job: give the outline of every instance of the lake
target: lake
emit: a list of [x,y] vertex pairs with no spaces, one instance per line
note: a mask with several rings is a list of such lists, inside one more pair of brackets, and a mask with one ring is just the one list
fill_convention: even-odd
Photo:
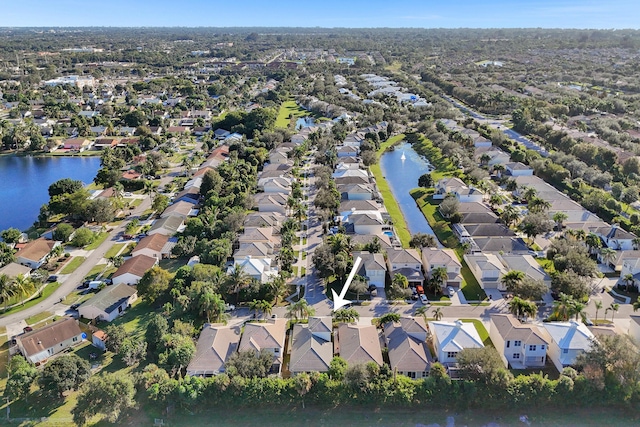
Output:
[[[402,212],[408,228],[411,234],[422,233],[435,235],[428,222],[418,207],[415,201],[409,192],[413,189],[418,187],[418,178],[425,173],[430,172],[432,168],[429,162],[423,157],[414,151],[410,144],[403,142],[395,146],[395,150],[386,152],[380,157],[380,163],[381,169],[398,204]],[[405,159],[401,160],[404,153]]]
[[0,158],[0,231],[12,227],[25,230],[31,226],[37,218],[41,206],[49,200],[48,189],[49,185],[62,178],[69,178],[81,181],[86,184],[91,183],[100,167],[100,160],[99,156],[91,157],[37,157],[4,156]]

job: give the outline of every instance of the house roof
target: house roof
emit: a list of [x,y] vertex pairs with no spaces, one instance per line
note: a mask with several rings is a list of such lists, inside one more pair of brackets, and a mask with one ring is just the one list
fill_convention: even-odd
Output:
[[252,213],[246,216],[244,222],[244,227],[271,227],[280,224],[286,220],[285,216],[278,213],[264,212],[266,213],[255,212],[257,213]]
[[543,327],[560,349],[577,350],[589,350],[591,347],[591,342],[594,338],[593,334],[584,324],[574,321],[568,322],[552,322],[544,323]]
[[0,276],[5,275],[11,278],[15,278],[20,275],[25,277],[30,274],[32,268],[16,263],[12,262],[1,268],[0,269]]
[[175,234],[182,225],[183,223],[183,218],[176,216],[169,216],[167,217],[161,218],[155,221],[152,225],[149,231],[151,232],[157,230],[165,230],[169,232],[169,234]]
[[376,328],[372,325],[341,324],[338,329],[340,352],[340,356],[347,361],[349,365],[372,362],[382,365],[383,361],[381,351],[380,342]]
[[479,238],[473,238],[473,239],[480,251],[485,252],[495,253],[499,252],[504,253],[528,253],[529,251],[528,247],[522,239],[518,237],[481,237]]
[[254,195],[254,200],[256,205],[266,205],[270,204],[280,206],[286,206],[287,199],[279,193],[260,193]]
[[165,235],[158,233],[157,234],[149,235],[140,240],[134,249],[132,253],[134,253],[144,249],[149,249],[153,251],[160,252],[169,239],[169,237]]
[[253,350],[258,351],[265,349],[284,348],[286,327],[288,321],[285,319],[272,319],[265,323],[246,323],[243,335],[240,342],[239,351]]
[[81,308],[92,306],[106,313],[110,313],[114,311],[132,296],[138,292],[135,287],[124,284],[117,284],[119,285],[108,286],[104,288],[89,300],[82,304]]
[[395,264],[393,263],[402,264],[417,263],[421,264],[421,257],[416,249],[398,249],[394,250],[387,250],[387,258],[390,264]]
[[145,272],[149,270],[156,264],[157,260],[154,258],[144,255],[137,255],[125,261],[112,276],[113,278],[118,277],[125,274],[131,274],[141,278]]
[[523,255],[514,254],[510,255],[500,255],[501,260],[509,270],[514,270],[521,271],[530,278],[538,280],[547,281],[552,280],[549,276],[537,261],[530,255]]
[[42,328],[17,337],[15,338],[21,345],[25,352],[25,356],[29,357],[44,351],[74,337],[82,334],[77,320],[68,317],[64,317]]
[[457,352],[467,348],[482,348],[484,345],[473,323],[466,323],[458,320],[455,322],[449,322],[439,321],[429,322],[429,327],[433,335],[438,342],[440,350],[444,352]]
[[[328,341],[313,333],[311,325],[296,323],[293,328],[291,347],[291,353],[289,365],[289,371],[294,372],[309,372],[311,371],[324,372],[328,371],[333,355],[333,345],[329,336]],[[326,318],[330,326],[331,322],[330,318]]]
[[370,253],[366,251],[362,251],[360,252],[354,251],[353,254],[354,259],[358,257],[362,258],[361,269],[367,271],[382,270],[387,271],[386,261],[385,263],[384,255],[380,253]]
[[393,247],[390,240],[389,236],[383,234],[379,235],[374,235],[356,234],[351,236],[351,243],[354,245],[364,245],[369,243],[376,239],[379,241],[383,250],[388,250]]
[[43,238],[40,238],[27,243],[14,255],[18,258],[23,258],[29,260],[35,261],[39,261],[51,252],[51,250],[55,247],[57,242],[51,240],[47,240]]
[[426,248],[422,248],[422,258],[426,270],[428,265],[443,265],[447,266],[460,267],[462,266],[455,253],[452,249],[444,249],[430,248],[424,247]]
[[237,351],[239,345],[241,334],[241,329],[239,326],[233,327],[222,325],[214,325],[206,323],[201,332],[197,343],[195,355],[187,367],[187,373],[190,375],[211,375],[225,371],[225,362],[231,355]]
[[273,241],[273,229],[270,227],[255,227],[250,228],[245,228],[244,233],[238,236],[238,240],[241,242],[269,242]]
[[357,213],[349,216],[349,222],[355,225],[379,225],[383,224],[383,221],[375,215],[364,213]]
[[511,314],[497,314],[491,316],[492,327],[495,327],[504,340],[518,340],[527,345],[549,345],[543,334],[537,326],[532,324],[524,324],[519,321]]
[[193,208],[193,204],[183,201],[179,201],[169,206],[163,211],[161,216],[165,217],[167,216],[174,215],[184,217],[188,217]]
[[241,243],[239,248],[234,253],[234,257],[244,257],[248,256],[255,257],[267,257],[273,254],[273,245],[263,242],[247,242]]
[[384,326],[384,331],[387,344],[390,367],[395,370],[402,372],[425,372],[429,370],[430,362],[425,342],[422,342],[411,336],[403,328],[400,323],[389,323]]
[[464,224],[464,227],[471,237],[498,237],[515,236],[516,234],[510,229],[504,225],[499,223],[480,223],[476,224]]
[[351,211],[355,209],[355,211],[365,211],[378,210],[379,206],[375,201],[369,200],[343,200],[340,204],[338,211],[341,212],[346,212]]

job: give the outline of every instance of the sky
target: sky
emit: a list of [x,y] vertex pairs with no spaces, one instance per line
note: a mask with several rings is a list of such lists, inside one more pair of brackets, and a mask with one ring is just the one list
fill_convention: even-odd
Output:
[[640,28],[640,0],[320,0],[123,0],[0,0],[0,27],[60,27],[99,26],[122,27],[154,26],[221,27],[336,27],[359,28],[366,27],[471,28],[512,28],[523,27],[607,29]]

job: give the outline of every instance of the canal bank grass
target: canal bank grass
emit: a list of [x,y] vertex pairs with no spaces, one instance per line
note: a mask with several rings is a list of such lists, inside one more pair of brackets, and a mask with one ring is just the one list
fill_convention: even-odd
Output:
[[[385,178],[382,173],[379,162],[369,167],[375,178],[377,186],[383,198],[383,202],[391,218],[397,235],[403,247],[407,248],[411,239],[411,235],[406,224],[405,220]],[[377,153],[378,161],[386,149],[399,143],[404,139],[404,134],[400,134],[389,139],[383,143]]]
[[74,272],[86,259],[87,258],[79,256],[73,258],[64,266],[60,272],[60,274],[70,274]]
[[291,125],[291,116],[295,119],[302,117],[309,116],[313,114],[304,109],[298,106],[294,100],[289,100],[282,103],[279,110],[275,125],[276,128],[289,128]]
[[434,170],[430,173],[434,183],[445,177],[461,176],[462,172],[454,165],[450,159],[443,155],[442,151],[437,146],[436,148],[429,139],[422,135],[420,135],[420,142],[412,145],[413,149],[419,154],[424,155],[434,168]]

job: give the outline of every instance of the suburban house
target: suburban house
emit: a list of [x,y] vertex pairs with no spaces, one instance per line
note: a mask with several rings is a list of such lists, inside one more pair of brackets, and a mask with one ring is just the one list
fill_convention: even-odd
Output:
[[343,323],[338,326],[338,338],[335,350],[350,366],[372,362],[382,366],[383,362],[380,340],[377,329],[372,325],[360,325]]
[[600,227],[593,231],[603,240],[606,247],[616,250],[634,250],[634,241],[637,237],[635,234],[628,232],[620,227],[618,224],[614,224],[608,227]]
[[259,179],[258,184],[258,189],[266,193],[277,193],[290,194],[292,190],[292,179],[287,177],[269,177]]
[[387,262],[388,270],[392,279],[397,274],[402,274],[407,278],[410,286],[422,285],[424,280],[424,276],[422,272],[422,261],[417,249],[395,249],[387,251]]
[[442,284],[445,289],[447,285],[458,289],[461,285],[462,281],[461,271],[462,265],[455,253],[452,249],[441,249],[424,247],[422,250],[422,263],[426,274],[429,278],[433,270],[437,268],[446,268],[448,277],[446,283]]
[[93,142],[84,138],[72,138],[66,139],[63,143],[63,149],[75,151],[82,152],[90,148]]
[[374,211],[376,212],[360,212],[354,213],[348,216],[347,224],[349,227],[353,227],[353,232],[356,234],[369,234],[378,235],[383,234],[384,231],[392,229],[385,222],[380,212]]
[[214,135],[215,139],[219,140],[223,140],[228,136],[230,135],[230,132],[224,129],[219,128],[214,131]]
[[176,216],[180,217],[184,220],[191,216],[196,216],[198,211],[199,210],[195,209],[193,204],[185,201],[179,201],[172,204],[165,209],[159,217],[164,218],[171,216]]
[[505,164],[504,163],[505,170],[509,175],[514,176],[533,176],[533,169],[527,166],[520,162],[510,162]]
[[491,316],[490,323],[490,337],[502,360],[506,368],[521,369],[526,369],[545,366],[548,342],[545,338],[545,334],[534,324],[522,323],[511,314],[497,314]]
[[497,255],[491,254],[465,254],[464,258],[472,273],[476,278],[478,282],[483,289],[491,289],[506,290],[500,279],[507,271],[500,260]]
[[149,235],[140,240],[131,253],[132,256],[143,255],[158,259],[167,258],[170,254],[170,249],[167,253],[165,249],[169,240],[169,236],[158,233],[157,234]]
[[227,272],[228,274],[232,274],[237,268],[242,269],[246,275],[262,284],[269,282],[274,277],[278,274],[277,266],[272,264],[272,258],[254,258],[250,256],[246,256],[243,260],[237,260],[233,265],[228,267]]
[[259,193],[254,195],[254,207],[257,207],[259,212],[272,212],[279,213],[285,215],[287,210],[287,197],[279,193]]
[[291,350],[289,366],[289,371],[294,375],[299,373],[308,372],[327,372],[333,357],[333,344],[331,339],[332,327],[332,321],[331,317],[310,317],[307,325],[299,323],[294,324],[290,346]]
[[38,269],[45,263],[48,256],[55,247],[60,245],[60,242],[51,240],[47,240],[43,238],[37,239],[26,243],[22,248],[21,247],[15,255],[17,263],[30,267],[32,269]]
[[286,150],[280,149],[276,149],[271,151],[269,155],[269,163],[274,164],[282,164],[287,163],[289,162],[289,158]]
[[431,364],[431,356],[426,344],[427,332],[427,328],[423,319],[419,318],[414,318],[402,317],[399,322],[390,322],[384,325],[384,333],[389,359],[391,369],[401,375],[407,376],[411,378],[423,378],[428,376]]
[[362,260],[360,267],[357,273],[359,275],[365,277],[369,286],[373,285],[377,287],[384,288],[386,279],[387,267],[383,254],[379,253],[371,253],[364,251],[360,252],[353,252],[354,260],[359,256]]
[[274,244],[267,242],[244,242],[240,244],[238,249],[233,253],[234,263],[237,264],[241,263],[244,259],[248,257],[255,258],[274,258]]
[[477,237],[473,238],[472,248],[472,252],[479,252],[493,254],[501,254],[505,253],[510,254],[529,254],[530,250],[522,238],[518,237],[495,237]]
[[432,199],[444,199],[448,193],[454,193],[458,190],[464,188],[468,188],[466,184],[460,179],[456,177],[451,178],[443,178],[435,184],[435,192]]
[[16,341],[17,346],[21,354],[29,361],[37,366],[45,363],[49,358],[74,346],[80,344],[83,340],[84,333],[81,331],[77,320],[69,317],[65,317],[49,324],[40,329],[17,336]]
[[354,146],[340,146],[336,148],[337,157],[340,158],[349,157],[353,157],[357,156],[359,152],[359,148]]
[[504,265],[508,271],[514,270],[523,272],[528,277],[534,280],[542,281],[547,287],[551,287],[551,278],[537,261],[530,255],[508,255],[504,254],[502,255],[498,255]]
[[548,335],[547,340],[549,342],[548,351],[548,355],[560,373],[563,368],[574,364],[577,356],[591,349],[592,341],[595,338],[592,332],[582,323],[574,321],[568,322],[552,322],[544,323],[543,326]]
[[10,279],[14,279],[19,276],[21,276],[25,278],[29,277],[32,269],[28,266],[27,266],[12,262],[1,268],[0,269],[0,276],[5,275]]
[[460,351],[467,348],[483,348],[484,345],[473,323],[466,323],[458,320],[454,322],[436,321],[429,322],[429,328],[433,337],[433,342],[434,348],[438,362],[445,364],[457,363],[457,356]]
[[260,242],[270,244],[276,247],[280,246],[280,241],[279,237],[274,236],[272,227],[248,227],[244,229],[244,233],[238,236],[238,240],[239,244],[255,242]]
[[121,283],[119,284],[105,287],[94,296],[82,304],[78,309],[79,316],[88,319],[97,319],[110,322],[117,318],[119,315],[124,314],[125,310],[131,306],[137,299],[137,291],[134,287]]
[[193,187],[188,189],[184,189],[176,195],[173,201],[176,203],[182,201],[195,205],[199,203],[200,197],[200,189]]
[[187,375],[194,376],[209,377],[225,372],[225,363],[230,356],[238,350],[241,334],[241,326],[236,326],[232,327],[226,325],[205,323],[198,339],[195,354],[187,368]]
[[177,216],[170,216],[162,218],[155,220],[147,233],[149,235],[159,234],[163,234],[167,236],[171,236],[181,231],[184,227],[184,218]]
[[274,227],[279,228],[282,223],[286,220],[286,217],[283,215],[275,213],[262,213],[256,212],[246,215],[244,222],[244,227]]
[[137,255],[126,260],[116,271],[112,276],[113,285],[121,284],[122,283],[131,285],[132,284],[137,284],[144,274],[147,271],[157,264],[158,260],[157,258],[150,257],[146,255]]
[[370,200],[374,198],[374,192],[373,188],[369,185],[365,184],[346,184],[338,187],[338,190],[341,194],[342,199],[349,200]]
[[629,258],[622,261],[622,266],[620,272],[620,277],[619,275],[621,281],[625,281],[625,277],[631,275],[633,279],[633,284],[637,286],[640,281],[640,258]]
[[282,365],[286,331],[288,319],[270,319],[265,323],[245,323],[244,330],[239,346],[238,351],[252,351],[259,352],[264,349],[272,353],[274,357],[270,372],[273,374],[280,374]]

